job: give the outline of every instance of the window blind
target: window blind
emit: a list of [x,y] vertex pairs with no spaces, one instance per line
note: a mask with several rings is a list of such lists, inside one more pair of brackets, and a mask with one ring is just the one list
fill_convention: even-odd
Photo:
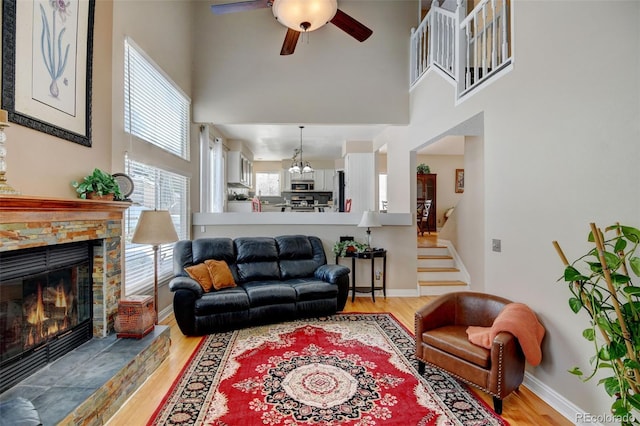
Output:
[[189,142],[190,100],[144,53],[130,38],[125,39],[124,82],[125,89],[124,98],[124,131],[155,145],[184,159],[189,160]]
[[[174,225],[179,239],[187,239],[189,235],[188,197],[190,181],[187,177],[131,160],[127,164],[127,172],[134,182],[134,191],[130,197],[133,203],[125,213],[125,295],[137,294],[153,285],[153,247],[149,245],[130,243],[142,210],[157,209],[169,210]],[[173,244],[165,244],[160,246],[158,256],[158,277],[159,283],[172,277],[173,266]]]

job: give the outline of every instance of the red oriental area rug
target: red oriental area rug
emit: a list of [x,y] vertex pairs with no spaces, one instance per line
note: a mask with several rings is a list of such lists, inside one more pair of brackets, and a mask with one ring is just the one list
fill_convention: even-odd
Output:
[[422,378],[417,372],[417,363],[413,358],[415,340],[412,335],[391,314],[341,314],[329,317],[258,327],[211,335],[206,337],[148,424],[153,425],[320,425],[324,426],[419,425],[504,425],[508,424],[485,404],[470,393],[466,386],[436,369],[428,369]]

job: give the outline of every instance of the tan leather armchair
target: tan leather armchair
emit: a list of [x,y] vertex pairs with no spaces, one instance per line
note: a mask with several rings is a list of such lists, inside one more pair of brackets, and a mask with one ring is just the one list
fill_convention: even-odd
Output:
[[490,327],[505,305],[512,302],[504,298],[484,293],[466,292],[455,292],[440,296],[417,311],[415,317],[416,356],[419,362],[419,372],[424,375],[426,363],[441,369],[469,384],[477,387],[493,396],[494,408],[499,415],[502,411],[502,400],[521,385],[524,376],[525,358],[517,339],[511,333],[501,332],[495,337],[490,350],[470,343],[466,333],[466,328],[471,325],[475,326]]

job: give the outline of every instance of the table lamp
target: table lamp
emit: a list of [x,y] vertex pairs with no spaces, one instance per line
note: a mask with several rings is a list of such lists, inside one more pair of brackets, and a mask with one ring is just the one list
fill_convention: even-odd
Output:
[[153,245],[154,255],[154,300],[156,317],[154,322],[158,324],[158,250],[160,245],[177,241],[178,237],[170,215],[168,210],[146,210],[141,212],[131,242],[138,244],[149,244]]
[[360,222],[357,227],[366,227],[367,239],[367,245],[370,251],[372,249],[371,244],[371,232],[370,227],[380,227],[382,226],[379,220],[377,213],[370,210],[366,210],[368,211],[364,211]]

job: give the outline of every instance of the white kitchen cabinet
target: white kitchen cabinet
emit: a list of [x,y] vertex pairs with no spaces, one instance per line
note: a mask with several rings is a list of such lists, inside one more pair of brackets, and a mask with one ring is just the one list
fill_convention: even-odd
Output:
[[334,182],[335,170],[333,169],[327,169],[325,170],[324,171],[324,183],[323,190],[326,191],[330,191],[332,192],[334,188]]
[[322,191],[324,188],[324,178],[325,170],[319,169],[315,169],[313,176],[314,182],[314,190],[317,191]]
[[287,170],[289,169],[284,169],[282,174],[281,185],[281,191],[290,191],[291,189],[291,176],[292,174]]
[[227,154],[227,181],[230,186],[234,186],[251,187],[251,162],[239,151],[229,151]]
[[351,212],[361,212],[367,210],[376,210],[375,202],[376,198],[375,190],[377,186],[375,180],[375,159],[373,153],[350,153],[345,156],[345,199],[352,199],[352,205]]
[[316,169],[314,173],[314,191],[327,191],[332,192],[333,190],[334,182],[333,184],[335,171],[334,169]]

